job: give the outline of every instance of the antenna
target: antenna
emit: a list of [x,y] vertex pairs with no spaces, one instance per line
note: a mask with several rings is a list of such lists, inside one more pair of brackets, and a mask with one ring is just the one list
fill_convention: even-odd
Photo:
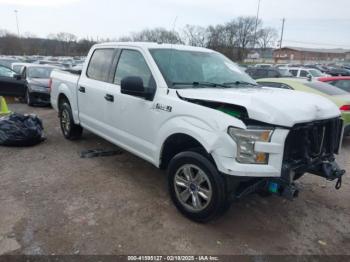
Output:
[[175,28],[178,17],[179,16],[176,16],[173,23],[173,30],[172,30],[174,37],[175,35]]
[[[169,58],[169,64],[170,68],[172,68],[171,63],[172,63],[173,51],[174,53],[173,43],[175,40],[175,38],[173,42],[173,39],[170,44],[171,44],[171,52]],[[179,16],[176,16],[173,23],[173,27],[172,31],[174,38],[175,36],[175,28],[178,17]]]
[[280,50],[282,47],[282,45],[284,33],[285,22],[285,18],[283,18],[282,21],[282,29],[281,33],[280,46]]

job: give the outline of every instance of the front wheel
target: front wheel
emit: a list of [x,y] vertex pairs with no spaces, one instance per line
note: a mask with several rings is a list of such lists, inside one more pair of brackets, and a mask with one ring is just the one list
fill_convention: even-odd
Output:
[[83,130],[81,126],[74,123],[74,121],[71,108],[69,103],[65,101],[60,107],[60,113],[59,111],[61,129],[64,136],[66,138],[70,140],[75,140],[79,139],[82,135]]
[[226,184],[224,178],[217,170],[213,163],[206,157],[196,152],[183,152],[175,156],[171,161],[168,168],[168,184],[171,197],[178,210],[187,217],[197,222],[208,222],[223,213],[227,206],[227,201]]

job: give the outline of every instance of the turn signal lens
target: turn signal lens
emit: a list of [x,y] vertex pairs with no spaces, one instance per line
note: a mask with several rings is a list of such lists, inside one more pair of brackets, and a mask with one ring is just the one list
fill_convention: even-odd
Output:
[[344,105],[340,107],[340,110],[343,111],[350,111],[350,105]]
[[257,153],[256,156],[255,161],[256,159],[256,163],[261,164],[267,164],[268,160],[268,154],[264,153]]

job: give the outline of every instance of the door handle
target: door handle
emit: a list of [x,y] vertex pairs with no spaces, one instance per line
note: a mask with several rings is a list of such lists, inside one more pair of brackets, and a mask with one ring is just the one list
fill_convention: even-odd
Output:
[[109,94],[106,94],[104,98],[106,98],[104,99],[110,102],[114,102],[114,96]]
[[78,92],[85,93],[86,91],[85,87],[81,86],[80,86],[78,90],[80,91]]

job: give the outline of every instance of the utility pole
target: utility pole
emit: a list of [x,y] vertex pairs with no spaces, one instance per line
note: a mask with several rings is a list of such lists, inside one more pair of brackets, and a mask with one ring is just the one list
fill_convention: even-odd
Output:
[[280,46],[280,50],[282,47],[284,33],[285,19],[284,17],[282,20],[282,28],[281,35]]
[[256,44],[257,36],[257,30],[259,17],[260,7],[261,0],[258,0],[257,14],[256,19],[255,29],[254,38],[253,48],[255,48]]
[[14,10],[16,19],[17,29],[18,37],[20,37],[19,23],[18,20],[18,10]]

